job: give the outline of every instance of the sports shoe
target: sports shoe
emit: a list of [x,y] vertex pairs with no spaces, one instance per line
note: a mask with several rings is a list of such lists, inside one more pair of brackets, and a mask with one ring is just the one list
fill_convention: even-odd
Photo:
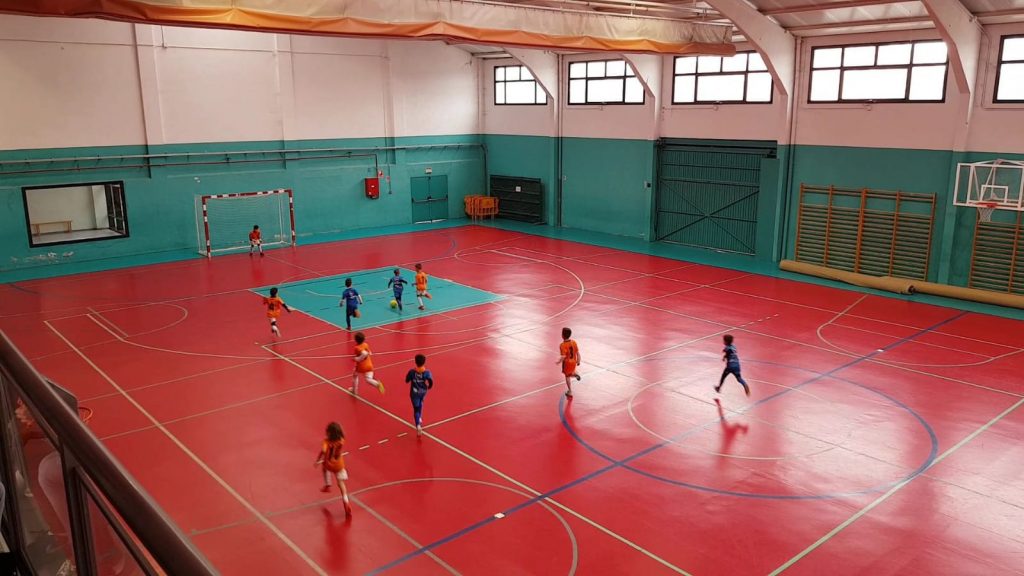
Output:
[[425,310],[425,306],[419,306],[418,309],[422,311]]
[[721,386],[715,386],[714,389],[716,393],[720,393],[720,390]]
[[326,493],[330,492],[330,485],[324,485],[320,490],[321,492]]
[[578,374],[574,374],[573,376],[575,377],[577,381],[581,381],[581,376]]
[[565,395],[567,398],[571,398],[573,397],[573,393],[571,391],[567,391],[565,394]]
[[385,389],[384,385],[382,381],[378,381],[377,388],[378,390],[382,395],[385,394]]
[[750,391],[749,387],[747,388],[745,388],[745,395],[748,397],[750,397]]
[[344,511],[345,509],[346,516],[351,517],[352,515],[352,509],[348,501],[343,501]]
[[422,432],[423,430],[421,425],[416,426],[416,430],[417,436],[422,436]]

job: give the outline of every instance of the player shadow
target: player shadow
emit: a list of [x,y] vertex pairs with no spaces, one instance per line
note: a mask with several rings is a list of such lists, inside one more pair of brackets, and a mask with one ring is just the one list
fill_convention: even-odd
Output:
[[747,433],[749,429],[749,425],[742,423],[732,423],[727,420],[724,410],[719,399],[715,397],[714,401],[718,412],[722,434],[722,441],[718,451],[720,454],[727,455],[738,435]]

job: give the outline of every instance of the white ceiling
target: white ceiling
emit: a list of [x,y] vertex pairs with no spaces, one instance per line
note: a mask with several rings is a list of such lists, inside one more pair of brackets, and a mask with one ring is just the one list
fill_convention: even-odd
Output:
[[[922,4],[919,0],[746,0],[755,8],[795,35],[807,36],[929,28],[935,27]],[[706,2],[699,0],[499,0],[495,3],[510,5],[530,5],[561,10],[583,11],[685,21],[728,22]],[[1024,0],[960,0],[964,6],[984,23],[1024,22]]]

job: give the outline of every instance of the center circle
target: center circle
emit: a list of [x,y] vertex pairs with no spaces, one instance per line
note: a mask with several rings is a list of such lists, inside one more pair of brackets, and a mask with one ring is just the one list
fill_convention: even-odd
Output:
[[[867,392],[879,397],[879,402],[908,413],[919,425],[930,438],[930,452],[919,465],[901,477],[888,482],[863,489],[805,494],[794,494],[729,490],[694,482],[679,480],[645,470],[633,465],[633,461],[665,447],[679,444],[676,439],[658,434],[659,443],[620,460],[610,455],[585,439],[569,422],[566,415],[567,403],[564,397],[559,400],[559,411],[563,426],[574,439],[589,451],[622,469],[663,483],[706,492],[759,499],[796,500],[837,499],[880,492],[918,476],[933,463],[938,453],[938,439],[930,425],[910,407],[882,391],[834,375],[830,372],[818,372],[801,367],[762,361],[747,361],[753,365],[763,365],[789,369],[811,375],[800,384],[785,389],[751,405],[748,412],[783,395],[795,392],[802,392],[801,387],[826,377]],[[674,360],[696,360],[705,358],[696,356],[674,356],[669,358],[651,358],[643,361]],[[716,424],[719,420],[711,420],[707,423],[694,427],[688,432],[699,432]],[[651,433],[645,426],[637,422],[646,433]],[[812,455],[804,454],[805,458]]]
[[[743,460],[772,461],[805,459],[840,447],[853,434],[853,425],[848,421],[844,422],[840,430],[830,430],[829,435],[833,439],[819,439],[754,416],[745,411],[731,411],[720,408],[722,436],[727,438],[747,434],[751,425],[739,421],[752,419],[759,423],[758,428],[778,431],[779,433],[802,437],[811,441],[814,445],[796,453],[746,455],[704,448],[698,445],[684,444],[656,431],[653,425],[647,425],[637,413],[636,401],[643,394],[657,388],[665,390],[664,383],[658,382],[643,387],[630,397],[627,406],[627,411],[635,424],[642,430],[661,441],[719,457]],[[776,383],[755,379],[748,379],[748,382],[777,388],[781,391],[787,390],[816,400],[828,406],[829,401],[802,389],[792,388]],[[703,404],[715,405],[705,399],[669,389],[668,393],[681,396]]]

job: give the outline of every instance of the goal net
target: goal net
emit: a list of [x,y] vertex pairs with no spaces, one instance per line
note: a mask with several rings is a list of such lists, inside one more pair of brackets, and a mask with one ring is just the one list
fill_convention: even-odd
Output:
[[257,224],[262,234],[263,247],[295,243],[293,197],[290,188],[266,191],[202,196],[196,197],[196,212],[198,247],[199,253],[209,257],[216,253],[249,248],[249,234]]

